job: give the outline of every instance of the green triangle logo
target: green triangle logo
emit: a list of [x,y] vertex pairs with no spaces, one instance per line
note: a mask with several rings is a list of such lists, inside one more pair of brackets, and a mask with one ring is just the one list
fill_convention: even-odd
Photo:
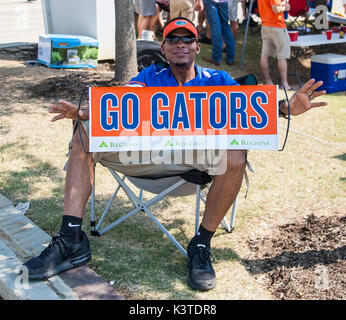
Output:
[[239,144],[236,139],[232,139],[234,140],[229,144],[232,145],[239,145]]
[[99,148],[103,147],[107,147],[108,149],[108,145],[103,141],[99,146]]
[[174,147],[173,146],[173,144],[169,141],[167,141],[165,145],[166,146]]

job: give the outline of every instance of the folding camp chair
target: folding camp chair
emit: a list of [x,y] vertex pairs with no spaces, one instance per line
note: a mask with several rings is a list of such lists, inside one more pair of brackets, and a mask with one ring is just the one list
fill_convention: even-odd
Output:
[[[91,234],[95,236],[99,236],[111,229],[140,211],[145,212],[149,217],[184,255],[187,256],[186,251],[183,247],[169,232],[150,210],[150,207],[166,197],[167,196],[184,196],[196,194],[195,227],[195,233],[197,233],[199,225],[200,209],[200,205],[201,201],[205,203],[205,196],[202,189],[208,185],[202,185],[189,182],[180,176],[166,177],[158,179],[146,179],[135,177],[125,176],[121,177],[115,170],[108,168],[109,171],[118,183],[117,188],[108,202],[104,211],[96,226],[95,217],[95,180],[92,192],[91,201]],[[122,188],[134,206],[134,209],[102,229],[100,229],[102,224],[110,209],[112,203],[119,191]],[[236,211],[236,200],[232,208],[232,213],[230,223],[224,218],[221,224],[228,232],[232,231],[234,227]],[[143,191],[148,191],[157,195],[147,201],[143,201]],[[134,193],[128,183],[126,183],[127,180],[140,189],[139,196]],[[199,174],[204,174],[196,171]]]
[[[107,168],[117,182],[117,187],[108,202],[99,220],[96,225],[95,208],[95,171],[94,174],[94,180],[91,198],[91,212],[90,216],[91,230],[91,235],[100,236],[112,228],[141,211],[146,213],[149,217],[184,255],[187,258],[186,250],[183,247],[169,232],[150,210],[150,207],[167,196],[184,196],[196,194],[195,227],[195,233],[197,233],[199,225],[200,209],[201,201],[205,203],[206,197],[204,190],[209,188],[209,184],[213,178],[206,173],[195,169],[177,176],[146,178],[126,176],[121,177],[114,169]],[[134,209],[102,229],[101,226],[105,218],[108,214],[113,201],[119,192],[121,187],[134,206]],[[225,217],[220,225],[230,232],[234,229],[237,203],[237,197],[233,203],[229,224]],[[257,78],[253,75],[249,75],[235,79],[239,83],[245,85],[257,85]],[[143,201],[143,191],[148,191],[157,195],[147,201]],[[127,183],[127,180],[140,189],[139,196],[135,194]]]
[[[308,1],[304,0],[290,0],[290,9],[288,13],[289,14],[287,24],[287,28],[291,30],[295,30],[297,29],[301,31],[301,33],[305,33],[307,29],[307,20],[308,18],[307,13],[309,9]],[[303,22],[303,26],[301,23],[301,19],[299,18],[304,18]]]

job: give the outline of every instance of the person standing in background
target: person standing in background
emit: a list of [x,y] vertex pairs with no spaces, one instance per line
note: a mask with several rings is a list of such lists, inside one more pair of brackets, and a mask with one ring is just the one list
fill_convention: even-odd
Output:
[[220,65],[222,57],[223,49],[223,41],[226,46],[226,64],[231,65],[233,64],[235,56],[235,41],[231,30],[229,24],[228,4],[228,0],[204,0],[204,8],[207,20],[210,27],[211,36],[212,44],[212,54],[211,58],[207,57],[203,57],[204,60],[215,65]]
[[258,0],[258,6],[259,12],[262,22],[261,36],[262,38],[262,49],[260,63],[264,78],[265,84],[273,84],[270,76],[269,57],[277,58],[277,62],[281,81],[286,90],[293,90],[288,83],[287,76],[287,61],[290,57],[290,40],[284,18],[284,12],[291,10],[288,1],[276,0]]
[[142,39],[143,37],[143,31],[148,30],[149,30],[153,32],[156,30],[150,30],[150,22],[152,18],[156,15],[156,10],[155,6],[156,4],[156,0],[135,0],[135,10],[137,14],[138,12],[137,28],[138,34],[138,39]]
[[183,17],[188,19],[193,22],[195,21],[195,11],[199,11],[203,10],[203,1],[201,0],[170,0],[170,19],[173,19],[177,17]]
[[238,4],[239,0],[228,0],[228,8],[230,24],[231,30],[233,34],[234,39],[236,40],[237,36],[238,28],[239,28],[238,21]]

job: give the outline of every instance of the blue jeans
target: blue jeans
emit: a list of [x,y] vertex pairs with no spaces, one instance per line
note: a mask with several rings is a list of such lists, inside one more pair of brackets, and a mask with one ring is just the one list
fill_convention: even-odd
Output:
[[231,30],[229,24],[228,5],[228,1],[219,3],[212,0],[203,0],[206,17],[208,22],[210,26],[211,37],[212,43],[212,59],[216,62],[220,63],[222,57],[223,47],[223,41],[225,42],[226,48],[226,58],[228,63],[232,63],[234,61],[235,53],[235,41]]

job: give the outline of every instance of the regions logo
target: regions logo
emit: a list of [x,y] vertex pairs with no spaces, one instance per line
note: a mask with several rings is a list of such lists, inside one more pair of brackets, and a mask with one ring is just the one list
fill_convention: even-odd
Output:
[[236,139],[232,139],[234,140],[229,144],[232,145],[239,145],[238,141]]
[[99,148],[104,147],[108,148],[108,145],[103,141],[99,146]]

